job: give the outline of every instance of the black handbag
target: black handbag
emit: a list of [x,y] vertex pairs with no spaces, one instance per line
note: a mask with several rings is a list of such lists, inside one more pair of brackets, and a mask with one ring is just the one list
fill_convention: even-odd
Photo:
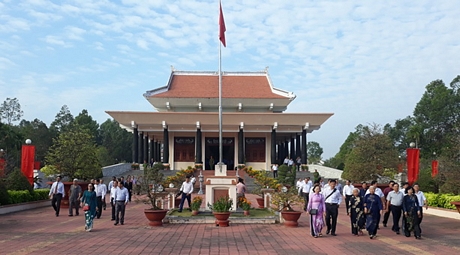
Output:
[[310,209],[309,214],[312,215],[317,215],[318,211],[318,209]]

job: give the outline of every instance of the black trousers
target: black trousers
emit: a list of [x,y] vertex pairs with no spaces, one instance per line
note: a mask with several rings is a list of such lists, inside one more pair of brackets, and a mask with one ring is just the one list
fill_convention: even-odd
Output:
[[390,205],[390,209],[392,214],[393,220],[393,225],[392,230],[396,232],[400,231],[399,222],[401,217],[402,211],[402,206],[400,206]]
[[327,202],[326,207],[326,221],[327,231],[329,231],[333,234],[335,234],[336,230],[337,219],[338,215],[338,204],[328,204]]
[[62,194],[53,194],[52,201],[52,207],[54,208],[56,216],[58,216],[60,211],[60,207],[62,198]]
[[112,213],[112,218],[110,219],[115,220],[116,216],[115,218],[116,214],[116,206],[114,202],[114,198],[111,198],[111,199],[110,203],[111,201]]
[[191,200],[191,195],[184,193],[182,193],[181,202],[180,201],[179,211],[182,211],[183,210],[183,206],[185,202],[185,200],[187,200],[189,208],[190,208]]
[[349,207],[350,207],[349,203],[352,196],[353,195],[346,195],[345,197],[346,211],[348,216]]
[[279,171],[275,170],[273,172],[273,178],[277,178],[278,177],[278,173],[277,172]]
[[102,196],[98,196],[97,199],[97,206],[98,210],[96,215],[98,219],[101,217],[102,211],[103,202],[102,201]]
[[383,224],[386,225],[388,222],[391,210],[391,206],[390,204],[390,209],[387,213],[387,211],[385,211],[383,220]]
[[116,201],[116,209],[115,213],[116,215],[115,222],[118,223],[124,224],[125,208],[125,201]]
[[309,193],[306,193],[302,192],[302,196],[304,200],[304,211],[306,211],[308,206],[309,200]]

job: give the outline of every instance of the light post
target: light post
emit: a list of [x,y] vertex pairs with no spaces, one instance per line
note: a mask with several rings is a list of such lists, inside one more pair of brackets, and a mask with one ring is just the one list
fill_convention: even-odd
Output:
[[203,188],[204,176],[202,174],[202,169],[200,169],[200,173],[198,177],[199,177],[200,186],[200,190],[199,190],[198,194],[204,194],[203,192]]

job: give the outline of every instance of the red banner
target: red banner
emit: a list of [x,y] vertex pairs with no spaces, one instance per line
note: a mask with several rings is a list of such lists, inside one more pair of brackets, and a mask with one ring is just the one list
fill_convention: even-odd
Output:
[[410,185],[413,185],[418,178],[419,172],[419,158],[420,150],[416,148],[408,148],[407,150],[406,148],[407,156],[407,169],[408,181]]
[[435,177],[438,173],[438,164],[439,164],[437,160],[433,160],[432,163],[432,177]]
[[22,148],[21,169],[22,173],[27,177],[31,185],[33,185],[34,174],[33,169],[34,171],[35,153],[35,146],[33,145],[23,145]]
[[3,177],[4,175],[4,170],[6,166],[6,160],[4,158],[0,158],[0,177]]

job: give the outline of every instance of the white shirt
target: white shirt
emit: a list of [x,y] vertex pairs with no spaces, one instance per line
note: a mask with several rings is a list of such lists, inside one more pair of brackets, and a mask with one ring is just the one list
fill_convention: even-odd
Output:
[[425,197],[423,192],[421,191],[419,191],[414,194],[417,196],[420,208],[421,207],[423,207],[425,205],[426,197]]
[[[379,196],[380,198],[384,197],[384,194],[381,189],[377,187],[376,189],[375,187],[375,194]],[[366,195],[370,193],[369,188],[366,192]]]
[[96,194],[97,198],[98,196],[102,196],[102,198],[104,198],[107,192],[107,188],[105,184],[98,184],[100,185],[95,185],[97,186],[96,190]]
[[289,159],[287,158],[285,158],[283,162],[284,164],[288,164],[289,163]]
[[277,171],[278,170],[278,166],[277,165],[273,165],[272,168],[273,171]]
[[288,160],[288,165],[291,166],[293,165],[294,161],[291,159]]
[[182,187],[181,185],[180,191],[182,191],[182,192],[187,194],[191,194],[193,190],[193,184],[190,182],[183,182]]
[[118,188],[119,187],[113,187],[113,184],[112,187],[110,191],[110,196],[111,198],[115,198],[115,193]]
[[309,193],[312,188],[312,182],[310,179],[308,182],[304,182],[302,185],[302,192],[305,193]]
[[389,192],[386,198],[386,200],[390,202],[390,205],[397,206],[402,206],[403,201],[404,197],[404,193],[403,192],[398,190],[398,192],[392,191]]
[[296,186],[298,189],[302,187],[302,185],[306,182],[304,181],[297,181]]
[[[325,203],[327,203],[340,204],[342,201],[342,196],[336,187],[335,190],[330,188],[329,184],[328,186],[323,189],[322,193],[325,198],[328,197],[325,201]],[[331,196],[330,194],[334,191],[334,192]]]
[[108,189],[111,193],[112,189],[114,180],[113,182],[113,180],[109,182],[108,187]]
[[343,188],[343,196],[349,195],[348,196],[353,194],[354,186],[350,184],[351,185],[345,185]]
[[[65,185],[61,182],[54,182],[51,187],[49,194],[49,196],[56,194],[62,194],[62,197],[65,197],[64,186]],[[56,184],[57,186],[57,192],[55,192],[56,188]]]
[[122,187],[124,188],[120,189],[122,188],[116,188],[115,193],[114,191],[115,195],[114,198],[114,202],[119,201],[125,201],[123,202],[128,203],[129,199],[129,193],[127,189],[127,188]]

